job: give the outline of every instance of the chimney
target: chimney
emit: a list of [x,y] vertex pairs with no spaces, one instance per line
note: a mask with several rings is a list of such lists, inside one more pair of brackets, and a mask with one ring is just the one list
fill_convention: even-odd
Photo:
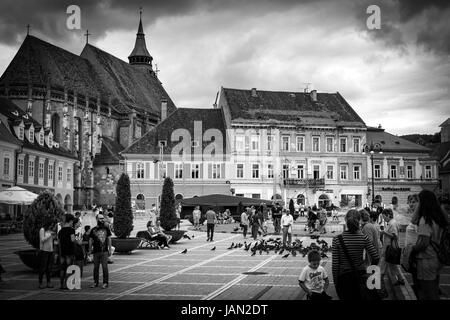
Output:
[[313,102],[317,102],[317,90],[313,90],[310,92],[311,100]]
[[161,102],[161,121],[164,121],[167,117],[167,101],[166,99],[162,99]]
[[256,88],[252,88],[251,91],[251,96],[253,97],[257,97],[257,89]]

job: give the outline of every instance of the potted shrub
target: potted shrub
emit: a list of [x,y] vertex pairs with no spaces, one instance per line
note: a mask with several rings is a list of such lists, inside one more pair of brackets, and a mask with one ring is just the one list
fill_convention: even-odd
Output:
[[171,243],[175,242],[182,238],[183,234],[187,231],[181,230],[171,230],[177,226],[177,219],[175,211],[175,200],[173,187],[174,187],[172,179],[168,176],[164,181],[162,192],[160,214],[160,225],[163,230],[164,228],[164,233],[172,236]]
[[[23,231],[26,241],[35,249],[16,251],[15,254],[17,254],[25,265],[34,270],[39,270],[39,231],[43,226],[44,221],[48,216],[55,221],[55,223],[62,220],[62,218],[65,212],[56,198],[51,192],[46,190],[39,195],[33,202],[24,215]],[[55,272],[59,270],[59,266],[54,263],[54,270]]]
[[138,247],[140,243],[140,239],[135,237],[128,237],[133,229],[133,215],[131,207],[131,202],[130,181],[128,175],[123,172],[118,181],[116,188],[116,201],[113,225],[114,234],[115,236],[112,240],[112,244],[115,248],[115,252],[124,253],[130,253]]

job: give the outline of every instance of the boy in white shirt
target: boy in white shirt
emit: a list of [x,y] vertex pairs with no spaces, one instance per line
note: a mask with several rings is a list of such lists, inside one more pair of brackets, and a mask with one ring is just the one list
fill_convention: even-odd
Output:
[[319,251],[313,250],[308,253],[308,260],[309,264],[303,268],[298,280],[301,288],[306,292],[308,300],[330,300],[333,298],[326,294],[326,291],[329,285],[329,281],[327,273],[325,269],[320,265],[321,257]]

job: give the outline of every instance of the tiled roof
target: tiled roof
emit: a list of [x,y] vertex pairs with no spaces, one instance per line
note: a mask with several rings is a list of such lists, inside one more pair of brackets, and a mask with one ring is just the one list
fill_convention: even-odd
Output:
[[342,125],[366,127],[364,123],[359,116],[339,93],[317,93],[317,102],[312,102],[310,93],[298,92],[260,91],[256,90],[256,96],[252,96],[252,90],[247,90],[223,88],[223,92],[230,110],[232,121],[260,122],[265,121],[290,122],[305,125],[344,126]]
[[123,160],[123,157],[119,154],[124,148],[117,142],[106,137],[102,137],[102,145],[100,154],[96,154],[94,161],[94,165],[113,164],[118,164],[120,160]]
[[20,141],[11,133],[2,121],[0,121],[0,141],[1,141],[17,145],[20,145]]
[[96,98],[100,95],[101,99],[105,100],[111,98],[112,107],[115,111],[126,114],[130,112],[130,108],[134,108],[141,112],[146,111],[153,116],[160,116],[161,98],[166,98],[168,102],[168,110],[172,111],[176,108],[168,95],[165,91],[158,79],[131,65],[89,44],[84,47],[81,57],[33,36],[28,35],[8,67],[0,79],[0,85],[28,84],[30,79],[34,85],[46,86],[48,80],[51,87],[63,88],[64,82],[71,91],[75,89],[78,93],[85,94],[92,98]]
[[433,146],[433,149],[432,156],[436,157],[439,161],[442,167],[440,168],[440,172],[450,172],[450,141],[442,143],[440,143]]
[[450,124],[450,118],[446,118],[448,119],[444,121],[439,127],[449,126]]
[[367,127],[366,139],[368,143],[372,142],[376,143],[380,143],[382,148],[383,152],[388,152],[411,153],[431,153],[431,149],[409,141],[384,131],[384,129],[380,129],[371,127]]
[[50,149],[44,141],[44,146],[39,145],[38,141],[34,138],[34,143],[29,142],[26,136],[23,141],[19,139],[15,136],[15,132],[13,126],[22,120],[26,126],[30,126],[32,122],[35,127],[42,127],[35,119],[31,117],[11,101],[8,99],[0,97],[0,112],[4,117],[8,119],[8,125],[7,129],[16,139],[19,144],[23,146],[23,148],[27,148],[43,152],[61,156],[70,158],[77,159],[70,151],[60,145],[59,149],[55,147],[51,148]]
[[[177,129],[186,129],[190,134],[192,140],[195,140],[194,131],[194,121],[201,122],[202,130],[202,137],[207,129],[216,129],[220,131],[223,137],[223,150],[226,151],[226,130],[222,110],[218,109],[183,108],[179,108],[168,116],[166,119],[153,128],[138,140],[122,152],[122,154],[159,154],[158,141],[163,140],[167,141],[167,147],[164,148],[164,154],[171,154],[173,147],[179,144],[179,141],[171,142],[171,134]],[[211,142],[207,141],[203,141],[202,150]]]

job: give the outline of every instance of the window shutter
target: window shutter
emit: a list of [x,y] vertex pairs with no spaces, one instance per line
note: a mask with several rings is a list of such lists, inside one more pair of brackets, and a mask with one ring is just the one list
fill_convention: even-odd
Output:
[[174,174],[174,163],[167,163],[167,176],[173,179],[175,175]]
[[225,179],[225,163],[221,163],[221,179]]
[[150,164],[149,162],[145,162],[145,179],[150,179]]
[[131,175],[129,176],[133,179],[135,179],[137,177],[136,172],[136,162],[132,162],[131,171]]
[[212,165],[210,162],[208,165],[208,179],[212,179]]

